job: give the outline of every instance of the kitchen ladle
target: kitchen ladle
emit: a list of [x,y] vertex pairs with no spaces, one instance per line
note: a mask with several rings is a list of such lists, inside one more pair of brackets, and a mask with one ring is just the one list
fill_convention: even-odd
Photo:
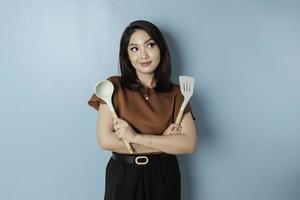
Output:
[[[114,86],[111,81],[107,80],[102,80],[104,81],[99,81],[95,86],[94,91],[95,95],[105,101],[109,108],[112,113],[114,119],[116,119],[118,117],[113,106],[112,101],[112,97],[114,89]],[[123,140],[130,154],[134,153],[133,152],[133,150],[131,146],[128,141],[124,140]]]

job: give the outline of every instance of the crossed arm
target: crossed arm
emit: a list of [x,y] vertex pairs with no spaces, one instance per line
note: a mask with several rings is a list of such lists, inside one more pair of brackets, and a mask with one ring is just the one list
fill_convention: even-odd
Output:
[[122,149],[127,149],[122,139],[127,140],[133,146],[134,150],[136,146],[142,146],[146,147],[155,151],[159,151],[172,154],[178,154],[191,153],[195,151],[197,144],[196,130],[194,122],[191,113],[186,113],[183,117],[180,127],[180,130],[178,130],[179,126],[172,124],[166,129],[162,135],[158,134],[157,135],[151,134],[140,133],[136,133],[128,123],[124,120],[119,118],[114,120],[110,110],[106,104],[101,104],[99,107],[99,115],[97,125],[97,133],[98,143],[102,149],[108,150],[115,151]]

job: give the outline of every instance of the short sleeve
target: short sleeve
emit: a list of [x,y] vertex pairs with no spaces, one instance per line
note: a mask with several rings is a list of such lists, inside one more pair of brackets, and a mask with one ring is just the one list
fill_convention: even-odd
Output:
[[191,113],[193,120],[196,120],[195,116],[194,116],[192,108],[190,103],[189,101],[184,111],[184,114],[190,112],[191,112]]
[[[106,104],[106,102],[100,98],[99,98],[94,92],[88,101],[88,105],[92,107],[93,108],[98,111],[99,109],[100,104]],[[116,83],[115,82],[114,77],[110,77],[105,80],[110,80],[114,85],[114,87],[116,87]]]
[[94,93],[91,97],[88,102],[88,106],[89,105],[98,111],[99,110],[100,102],[101,104],[105,104],[107,103],[100,98]]

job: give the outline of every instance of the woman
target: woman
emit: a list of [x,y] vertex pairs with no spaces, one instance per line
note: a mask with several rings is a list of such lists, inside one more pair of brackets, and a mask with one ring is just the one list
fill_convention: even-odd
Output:
[[[120,43],[119,62],[122,76],[112,76],[108,78],[114,85],[114,91],[112,99],[118,117],[115,121],[106,103],[94,94],[89,101],[89,105],[100,111],[97,125],[98,143],[102,149],[112,151],[112,155],[106,167],[106,177],[105,200],[179,200],[181,195],[180,180],[180,171],[176,154],[193,153],[197,147],[196,130],[191,105],[187,105],[180,125],[173,124],[184,98],[180,92],[180,87],[170,81],[171,65],[168,47],[159,29],[148,21],[139,20],[130,23],[123,33]],[[135,154],[129,154],[123,140],[128,141],[133,148]]]

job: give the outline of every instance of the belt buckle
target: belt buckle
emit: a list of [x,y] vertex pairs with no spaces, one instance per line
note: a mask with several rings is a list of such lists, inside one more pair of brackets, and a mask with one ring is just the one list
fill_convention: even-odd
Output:
[[[149,161],[148,157],[146,156],[137,156],[135,159],[135,163],[138,165],[146,165]],[[144,162],[140,162],[139,159],[145,159],[145,161]]]

